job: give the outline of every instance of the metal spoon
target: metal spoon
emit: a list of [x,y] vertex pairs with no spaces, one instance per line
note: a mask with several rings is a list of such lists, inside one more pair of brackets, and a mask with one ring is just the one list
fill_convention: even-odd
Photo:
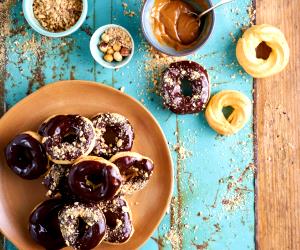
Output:
[[198,14],[194,12],[189,12],[190,14],[197,15],[197,20],[198,18],[200,23],[201,16],[202,17],[214,9],[224,4],[232,2],[234,0],[221,0],[221,1],[208,9],[204,11],[199,14]]

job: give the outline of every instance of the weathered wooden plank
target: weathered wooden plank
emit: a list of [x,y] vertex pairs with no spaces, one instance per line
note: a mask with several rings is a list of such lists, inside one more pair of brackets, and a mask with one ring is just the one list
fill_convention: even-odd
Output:
[[299,49],[300,45],[300,31],[299,26],[300,22],[299,7],[299,1],[295,0],[286,1],[282,0],[273,1],[269,0],[257,1],[257,23],[270,23],[280,28],[285,34],[291,49],[291,55],[289,64],[285,70],[279,74],[269,78],[257,80],[257,109],[258,141],[258,168],[259,166],[257,185],[257,243],[258,249],[300,249],[300,198],[299,200],[300,192],[300,132],[299,128],[300,116],[299,102],[300,86],[299,80],[300,76],[300,53]]

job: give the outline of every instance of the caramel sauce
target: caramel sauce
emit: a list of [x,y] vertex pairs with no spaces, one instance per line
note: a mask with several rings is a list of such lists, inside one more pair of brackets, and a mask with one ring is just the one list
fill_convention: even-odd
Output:
[[182,0],[156,0],[151,13],[153,24],[153,30],[156,37],[160,43],[165,44],[177,50],[183,50],[192,47],[201,33],[200,24],[198,19],[196,15],[190,13],[193,12],[197,12],[193,6],[189,4]]

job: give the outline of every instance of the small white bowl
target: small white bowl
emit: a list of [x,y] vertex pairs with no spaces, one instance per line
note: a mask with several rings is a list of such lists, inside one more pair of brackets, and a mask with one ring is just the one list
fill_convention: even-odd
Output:
[[80,17],[76,24],[67,30],[62,32],[51,32],[42,27],[39,22],[35,17],[33,11],[33,4],[34,0],[23,0],[23,10],[24,16],[28,23],[34,30],[42,35],[49,37],[57,38],[58,37],[64,37],[69,35],[73,33],[79,29],[84,22],[86,18],[88,10],[88,0],[82,0],[83,6],[82,12]]
[[[102,26],[95,31],[91,38],[90,43],[90,50],[92,55],[96,62],[97,62],[101,65],[106,68],[113,69],[121,68],[122,67],[129,63],[134,53],[134,41],[128,30],[121,26],[113,24],[110,24]],[[100,51],[99,47],[98,46],[100,39],[101,35],[109,28],[112,28],[110,27],[115,27],[119,28],[123,30],[128,34],[131,39],[132,43],[132,48],[131,53],[130,55],[126,57],[120,62],[112,61],[114,62],[108,62],[103,59],[104,55],[104,53]]]

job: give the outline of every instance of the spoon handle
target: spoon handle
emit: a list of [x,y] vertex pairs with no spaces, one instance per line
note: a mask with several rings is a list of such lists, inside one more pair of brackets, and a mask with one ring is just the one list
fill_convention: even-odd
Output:
[[198,17],[199,19],[206,14],[212,10],[222,5],[233,1],[234,0],[221,0],[220,2],[210,8],[206,10],[200,14],[199,15]]

